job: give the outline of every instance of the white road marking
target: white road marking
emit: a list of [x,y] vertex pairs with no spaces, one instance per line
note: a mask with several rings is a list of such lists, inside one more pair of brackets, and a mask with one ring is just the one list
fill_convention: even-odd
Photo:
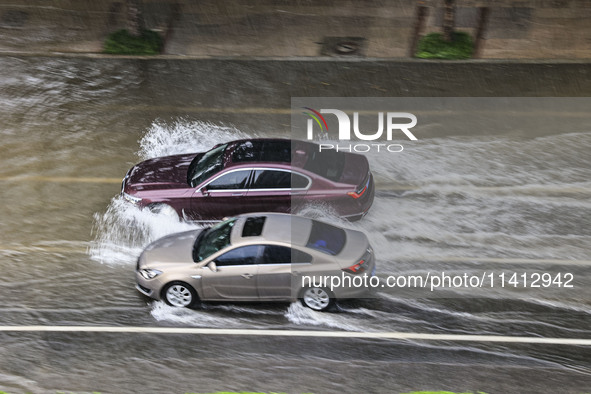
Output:
[[475,342],[494,342],[532,344],[545,344],[583,346],[591,346],[591,339],[569,338],[557,338],[487,335],[430,334],[422,333],[398,332],[367,332],[333,331],[291,330],[239,329],[191,328],[120,326],[53,326],[29,325],[27,326],[0,326],[0,332],[78,332],[101,333],[115,333],[178,334],[207,335],[242,336],[285,337],[341,338],[374,339],[413,340]]
[[555,259],[518,258],[505,258],[483,257],[456,257],[452,256],[446,257],[438,257],[426,256],[424,257],[400,258],[399,261],[412,261],[438,263],[444,262],[457,263],[484,263],[507,264],[541,264],[558,265],[581,266],[591,266],[591,260],[577,260]]
[[31,253],[62,253],[86,254],[88,250],[88,247],[66,246],[33,246],[17,245],[11,246],[5,245],[7,246],[0,246],[0,253],[24,253],[22,254]]
[[0,177],[0,181],[9,182],[31,182],[76,183],[94,183],[99,184],[106,183],[121,184],[123,177],[119,178],[95,177],[73,177],[51,176],[6,176],[4,177]]
[[[131,112],[154,112],[158,111],[192,113],[201,113],[210,114],[214,113],[233,114],[284,115],[299,114],[301,108],[293,108],[249,107],[194,107],[188,106],[182,107],[166,105],[139,106],[131,105],[107,105],[102,107],[104,109]],[[542,116],[549,117],[584,118],[589,118],[589,113],[581,111],[551,111],[537,110],[533,109],[528,111],[521,111],[513,116],[522,117],[538,117]],[[420,114],[421,116],[458,117],[466,116],[464,114],[456,112],[451,112],[447,109],[439,110],[426,110],[422,108],[407,108],[406,111]],[[492,114],[508,116],[507,110],[501,109],[470,109],[471,114]],[[356,112],[362,115],[376,116],[376,109],[367,110],[350,108],[339,108],[348,113]]]

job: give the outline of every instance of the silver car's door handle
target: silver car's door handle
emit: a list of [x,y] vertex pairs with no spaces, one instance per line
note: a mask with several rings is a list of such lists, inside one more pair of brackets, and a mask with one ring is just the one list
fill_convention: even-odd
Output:
[[247,279],[250,279],[254,276],[251,274],[247,273],[242,275],[241,276]]

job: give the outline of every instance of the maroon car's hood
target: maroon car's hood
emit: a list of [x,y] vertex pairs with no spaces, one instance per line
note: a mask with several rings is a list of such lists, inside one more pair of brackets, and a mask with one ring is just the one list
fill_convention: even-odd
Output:
[[369,170],[369,165],[368,161],[366,157],[360,154],[355,154],[346,152],[342,152],[346,155],[346,157],[342,174],[339,180],[339,182],[348,184],[359,185],[366,180]]
[[191,154],[175,155],[156,158],[147,160],[138,164],[131,169],[128,176],[126,186],[135,191],[146,190],[160,189],[183,188],[188,187],[187,178],[188,167],[197,154],[193,153]]

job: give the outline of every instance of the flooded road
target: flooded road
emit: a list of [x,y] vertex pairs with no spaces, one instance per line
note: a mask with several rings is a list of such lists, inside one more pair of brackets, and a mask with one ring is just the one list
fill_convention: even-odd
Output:
[[[573,274],[573,288],[495,288],[478,291],[459,289],[442,295],[404,294],[393,289],[379,291],[374,299],[342,302],[337,313],[317,313],[295,304],[261,305],[211,304],[197,310],[181,310],[144,299],[134,290],[133,269],[141,249],[157,237],[196,226],[135,209],[117,197],[124,173],[140,160],[163,155],[206,150],[218,143],[244,137],[291,136],[290,97],[323,96],[584,96],[590,68],[583,65],[507,67],[512,71],[498,80],[487,72],[503,70],[504,66],[476,65],[466,74],[465,66],[430,68],[419,62],[389,69],[386,63],[276,62],[163,61],[0,57],[0,191],[3,203],[0,211],[1,325],[144,326],[378,332],[405,332],[591,339],[591,202],[591,120],[583,105],[557,109],[555,116],[545,113],[546,127],[536,122],[509,132],[486,119],[472,131],[446,128],[447,121],[430,121],[417,144],[408,144],[396,158],[382,154],[368,156],[378,187],[374,205],[364,220],[350,224],[326,213],[310,210],[307,214],[367,232],[377,252],[380,276],[437,272],[480,274],[526,273]],[[50,392],[58,390],[116,392],[140,392],[140,384],[157,392],[213,391],[222,389],[303,392],[386,392],[433,388],[495,392],[544,392],[546,372],[563,392],[580,392],[591,387],[591,352],[588,346],[533,345],[477,342],[292,339],[258,339],[182,336],[182,341],[150,334],[12,333],[1,333],[0,388],[10,392]],[[367,378],[344,377],[347,363],[360,364]],[[506,369],[507,382],[498,382],[493,368]],[[511,109],[504,109],[495,121],[515,116]],[[459,74],[469,83],[458,84]],[[109,382],[99,379],[106,372]]]

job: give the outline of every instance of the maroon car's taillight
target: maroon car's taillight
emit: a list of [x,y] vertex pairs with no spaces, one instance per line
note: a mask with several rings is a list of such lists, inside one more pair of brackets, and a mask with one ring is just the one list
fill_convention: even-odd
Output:
[[357,191],[349,192],[347,194],[355,199],[357,199],[361,197],[367,190],[367,184],[361,191]]
[[364,272],[366,268],[366,261],[364,260],[360,260],[359,262],[349,267],[343,269],[343,271],[353,274],[358,274]]
[[371,172],[368,172],[368,173],[362,184],[354,191],[348,192],[347,194],[355,199],[358,199],[363,196],[368,189],[370,185],[371,181]]

